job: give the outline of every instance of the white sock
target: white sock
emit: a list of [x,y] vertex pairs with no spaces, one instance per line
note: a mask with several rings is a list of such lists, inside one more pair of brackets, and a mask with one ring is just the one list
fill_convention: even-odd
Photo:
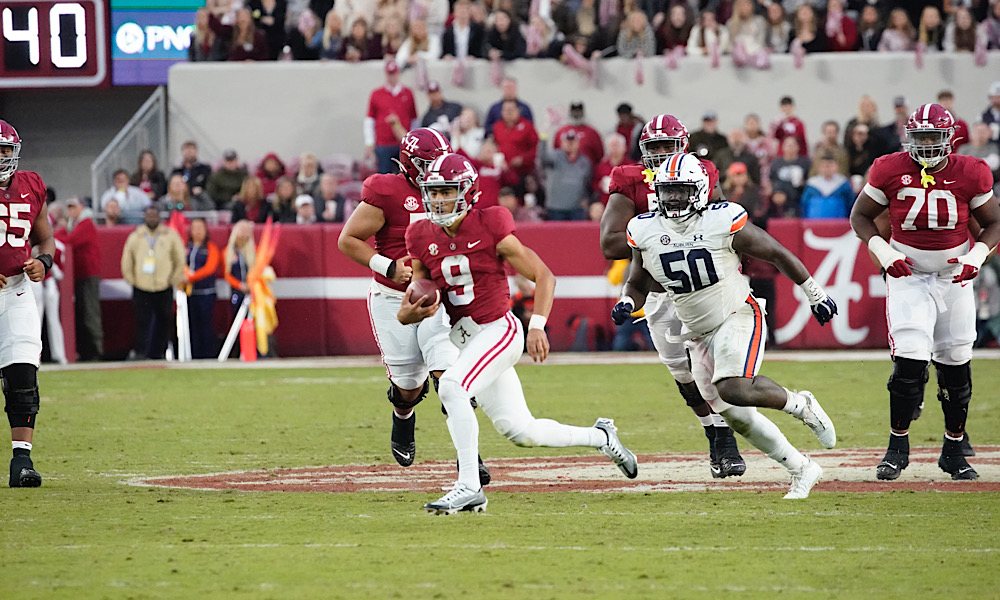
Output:
[[705,416],[698,416],[696,415],[699,421],[703,427],[711,427],[715,425],[715,422],[712,414]]
[[951,436],[946,433],[944,437],[948,440],[951,441],[956,442],[960,442],[962,441],[964,437],[964,433],[958,437],[956,438]]
[[786,403],[782,410],[787,413],[797,418],[801,419],[806,407],[806,401],[804,397],[785,388],[786,396]]
[[581,427],[568,425],[549,419],[536,419],[531,421],[526,428],[516,436],[515,443],[524,447],[570,447],[577,446],[599,448],[607,444],[607,436],[605,432],[595,427]]
[[394,409],[394,412],[397,418],[404,420],[410,419],[413,415],[415,410],[411,409],[410,409],[408,413],[404,415],[399,412],[398,409]]
[[32,448],[32,443],[25,441],[12,441],[12,449],[22,449],[30,451]]
[[775,424],[752,408],[744,407],[733,407],[725,410],[725,415],[731,427],[740,434],[751,444],[790,471],[799,471],[810,461],[790,444]]
[[729,426],[721,415],[716,413],[713,413],[710,415],[713,421],[713,426],[717,428],[729,428]]
[[442,380],[439,387],[439,395],[448,413],[447,425],[457,452],[459,476],[458,481],[476,491],[481,487],[478,474],[478,441],[479,425],[469,401],[471,396],[458,383],[447,380]]

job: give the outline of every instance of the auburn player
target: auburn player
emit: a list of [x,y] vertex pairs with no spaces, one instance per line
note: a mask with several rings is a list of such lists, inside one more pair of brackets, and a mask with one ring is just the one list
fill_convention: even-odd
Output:
[[[654,118],[643,127],[639,142],[643,165],[622,165],[613,169],[609,189],[611,194],[601,221],[601,247],[606,259],[617,260],[631,257],[631,251],[626,241],[625,230],[630,219],[637,215],[656,210],[656,199],[653,183],[654,173],[666,157],[678,153],[686,153],[688,149],[688,131],[681,121],[671,115],[664,114]],[[703,427],[710,444],[710,466],[713,477],[743,476],[747,466],[739,453],[735,437],[723,418],[714,413],[699,390],[692,374],[684,344],[668,342],[669,336],[679,334],[681,326],[671,299],[655,282],[651,294],[646,302],[645,315],[654,345],[661,361],[669,370],[682,396],[695,413]],[[717,187],[720,172],[711,161],[702,160],[708,176],[713,201],[722,196]]]
[[667,338],[673,343],[688,342],[694,375],[714,408],[742,437],[790,471],[792,484],[786,499],[804,499],[822,474],[822,468],[796,450],[773,423],[754,409],[760,407],[782,410],[806,423],[826,449],[836,444],[835,428],[811,392],[793,392],[758,374],[767,333],[763,313],[740,269],[740,255],[747,254],[772,263],[805,292],[817,321],[824,325],[838,311],[835,304],[812,278],[800,260],[761,229],[748,222],[747,212],[737,204],[722,202],[709,204],[710,182],[704,165],[693,154],[676,154],[665,158],[654,178],[658,210],[631,218],[625,234],[632,251],[632,268],[621,298],[611,314],[617,324],[646,302],[653,280],[659,283],[671,298],[685,329]]
[[[17,170],[21,141],[15,129],[6,121],[0,120],[0,223],[3,233],[0,237],[0,371],[5,399],[5,409],[11,429],[13,455],[10,465],[9,487],[39,487],[43,478],[34,468],[30,454],[36,417],[39,409],[39,394],[37,374],[42,349],[40,320],[33,296],[30,292],[29,281],[41,281],[52,267],[55,245],[45,206],[46,187],[38,173]],[[37,247],[39,254],[31,258],[32,247]]]
[[[896,480],[909,463],[908,428],[923,397],[931,361],[935,367],[946,432],[938,465],[955,480],[973,480],[979,476],[966,460],[962,448],[969,403],[972,395],[970,362],[975,335],[975,297],[970,281],[1000,240],[1000,205],[992,192],[993,176],[984,160],[949,153],[956,123],[949,111],[936,104],[925,104],[912,113],[905,126],[906,149],[877,159],[869,170],[869,180],[855,202],[850,219],[853,229],[887,272],[886,312],[893,369],[888,382],[891,431],[887,453],[875,469],[878,480]],[[875,220],[887,210],[891,229],[889,243],[879,235]],[[970,215],[981,227],[972,246],[969,242]]]
[[[448,415],[448,427],[458,454],[459,476],[454,488],[437,501],[425,504],[426,511],[437,514],[484,510],[487,500],[476,474],[478,423],[469,401],[474,396],[498,431],[519,446],[569,447],[580,446],[596,448],[610,458],[631,479],[638,473],[636,457],[620,443],[612,419],[599,418],[593,427],[576,427],[532,416],[514,367],[525,348],[535,361],[544,361],[550,348],[544,327],[553,302],[555,277],[535,252],[523,245],[517,237],[511,212],[499,206],[480,209],[473,206],[479,194],[478,172],[464,156],[449,153],[431,162],[420,185],[428,219],[414,222],[406,231],[407,252],[412,256],[414,278],[430,278],[441,290],[441,299],[429,308],[421,306],[426,297],[413,298],[413,289],[406,292],[398,312],[398,320],[405,325],[440,319],[436,312],[442,301],[451,323],[451,339],[461,354],[441,377],[439,392]],[[518,319],[511,314],[505,262],[536,284],[534,309],[526,336]]]
[[[404,233],[411,222],[425,218],[418,182],[428,164],[443,154],[452,152],[448,141],[436,130],[420,128],[409,132],[400,142],[400,174],[374,174],[364,181],[362,201],[345,224],[338,241],[339,250],[356,262],[372,269],[375,275],[369,292],[368,307],[374,336],[390,381],[387,397],[394,407],[391,446],[393,457],[403,467],[411,466],[415,456],[415,407],[429,392],[428,372],[436,381],[458,356],[458,351],[448,338],[449,330],[442,319],[430,319],[419,324],[401,325],[395,317],[412,272],[405,246]],[[481,479],[487,484],[490,476],[485,466],[481,466]],[[374,250],[367,242],[374,236]]]

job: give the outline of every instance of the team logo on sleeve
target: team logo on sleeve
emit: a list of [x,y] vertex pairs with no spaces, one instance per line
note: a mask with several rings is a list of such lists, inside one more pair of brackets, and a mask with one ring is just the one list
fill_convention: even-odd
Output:
[[910,174],[905,174],[901,176],[900,180],[901,184],[905,186],[909,186],[912,182],[912,178]]
[[437,244],[435,243],[431,243],[428,247],[428,251],[431,256],[436,256],[439,252],[439,248]]
[[422,208],[421,204],[416,197],[412,196],[408,196],[405,200],[403,205],[406,210],[412,212],[423,209]]
[[671,238],[667,235],[663,234],[660,238],[660,243],[663,245],[670,245],[671,241]]

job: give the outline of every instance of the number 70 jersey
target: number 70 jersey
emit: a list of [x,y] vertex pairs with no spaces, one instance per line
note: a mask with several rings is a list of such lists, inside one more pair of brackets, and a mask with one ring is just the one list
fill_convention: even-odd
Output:
[[730,315],[743,306],[750,294],[749,281],[740,273],[740,258],[732,247],[732,236],[747,224],[747,213],[740,205],[726,202],[711,204],[703,212],[683,221],[665,218],[658,213],[646,213],[630,219],[626,231],[628,244],[642,253],[643,266],[665,289],[675,304],[679,317],[692,332],[703,334],[713,331]]

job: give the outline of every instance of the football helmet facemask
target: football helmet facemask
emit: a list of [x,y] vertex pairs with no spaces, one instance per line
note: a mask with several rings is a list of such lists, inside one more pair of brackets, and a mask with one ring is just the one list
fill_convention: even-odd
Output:
[[667,157],[658,168],[654,177],[654,185],[657,201],[656,209],[663,217],[672,219],[685,218],[706,208],[709,200],[709,178],[705,167],[697,157],[691,154],[675,154]]
[[6,151],[0,154],[0,181],[7,181],[12,175],[17,170],[21,145],[21,141],[17,132],[10,124],[3,120],[0,120],[0,148],[12,148],[8,156]]
[[438,131],[428,128],[419,128],[408,132],[400,142],[400,150],[398,163],[402,171],[412,183],[418,184],[428,165],[435,159],[444,154],[451,153],[452,149],[447,139]]
[[639,145],[642,155],[642,160],[645,167],[651,170],[656,170],[668,155],[687,152],[689,145],[689,138],[688,131],[682,122],[672,115],[664,114],[654,118],[644,126],[639,139]]
[[937,104],[926,104],[921,106],[912,113],[905,126],[905,148],[913,160],[925,168],[936,166],[952,152],[951,143],[955,130],[955,120],[949,111]]
[[465,157],[457,154],[445,154],[432,161],[427,167],[423,177],[419,183],[425,210],[430,221],[435,224],[444,227],[449,227],[463,216],[479,198],[480,192],[477,171]]

